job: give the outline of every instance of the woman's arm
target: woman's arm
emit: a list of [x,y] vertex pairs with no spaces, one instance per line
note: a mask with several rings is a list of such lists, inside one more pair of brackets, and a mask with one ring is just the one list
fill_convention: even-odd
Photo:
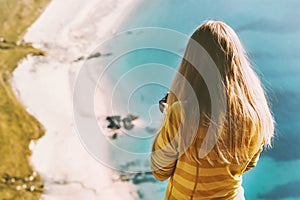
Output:
[[173,174],[178,156],[178,150],[177,152],[178,144],[178,132],[180,124],[180,107],[179,103],[174,103],[168,110],[164,123],[161,129],[157,135],[155,139],[152,147],[151,160],[151,169],[153,174],[158,180],[163,181],[170,177]]

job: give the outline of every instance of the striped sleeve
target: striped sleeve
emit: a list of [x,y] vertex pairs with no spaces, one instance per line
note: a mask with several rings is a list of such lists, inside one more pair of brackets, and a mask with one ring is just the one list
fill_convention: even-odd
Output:
[[246,170],[245,168],[244,173],[248,171],[256,166],[259,159],[260,153],[262,152],[263,148],[262,146],[254,155],[246,167]]
[[177,133],[179,129],[180,123],[180,115],[178,114],[177,105],[172,105],[168,112],[164,122],[161,129],[158,133],[153,143],[151,157],[151,167],[152,173],[158,180],[162,181],[168,179],[172,175],[175,168],[178,156],[178,150],[177,152],[178,142],[178,137]]

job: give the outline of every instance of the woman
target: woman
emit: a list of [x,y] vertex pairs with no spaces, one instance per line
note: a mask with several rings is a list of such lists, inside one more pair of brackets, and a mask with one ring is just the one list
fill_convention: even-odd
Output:
[[274,131],[274,121],[262,86],[258,77],[251,67],[244,49],[235,32],[223,22],[210,20],[201,25],[193,34],[189,41],[178,72],[173,81],[167,100],[166,118],[153,144],[151,159],[151,168],[153,174],[160,182],[169,178],[165,199],[245,199],[242,186],[242,174],[255,167],[263,147],[270,146]]

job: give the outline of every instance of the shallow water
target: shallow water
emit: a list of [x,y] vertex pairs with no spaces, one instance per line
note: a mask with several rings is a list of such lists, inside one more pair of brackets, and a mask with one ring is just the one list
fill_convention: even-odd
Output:
[[[243,1],[231,0],[227,1],[191,0],[184,1],[176,0],[154,0],[143,2],[130,16],[120,29],[125,30],[133,28],[150,27],[161,27],[171,29],[190,35],[197,26],[207,19],[223,20],[236,30],[264,84],[268,92],[277,124],[274,142],[274,148],[263,153],[257,167],[243,176],[243,183],[246,199],[300,199],[300,152],[299,143],[300,139],[299,130],[300,126],[298,122],[300,110],[300,95],[298,87],[300,83],[299,73],[300,57],[300,26],[298,22],[300,15],[300,2],[296,0],[284,1],[275,0],[259,1]],[[150,151],[152,138],[145,130],[145,126],[158,128],[162,117],[158,110],[157,102],[167,90],[167,86],[171,81],[174,74],[170,73],[144,73],[136,73],[131,78],[139,81],[158,77],[165,80],[165,85],[151,84],[134,90],[130,98],[125,96],[126,102],[121,105],[126,106],[127,111],[141,116],[146,125],[138,127],[130,133],[139,139],[134,140],[125,135],[121,137],[114,144],[135,153],[146,152]],[[180,41],[177,51],[178,55],[168,52],[152,49],[145,49],[132,52],[120,58],[114,63],[116,69],[107,73],[115,81],[122,73],[126,73],[131,69],[144,64],[157,63],[177,69],[185,45],[184,41]],[[138,185],[141,199],[163,199],[166,183],[149,182]],[[128,158],[118,158],[115,165],[128,163]],[[133,31],[127,33],[128,37],[138,37],[141,32]],[[147,155],[144,161],[133,161],[139,166],[144,164],[147,169]],[[140,82],[129,81],[128,84],[136,84]],[[129,42],[125,45],[136,45]],[[160,38],[151,38],[156,41]],[[112,152],[112,156],[118,156]],[[116,75],[117,71],[121,73]],[[122,71],[118,70],[122,67]]]

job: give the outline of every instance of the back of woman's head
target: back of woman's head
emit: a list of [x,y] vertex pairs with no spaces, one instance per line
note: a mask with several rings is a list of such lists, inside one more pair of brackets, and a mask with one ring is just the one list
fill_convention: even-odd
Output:
[[[262,145],[270,145],[274,130],[274,121],[267,102],[265,92],[257,75],[252,68],[249,61],[246,53],[235,31],[223,22],[210,20],[198,27],[191,37],[178,71],[179,72],[174,79],[168,101],[169,106],[178,101],[183,102],[184,124],[181,129],[181,146],[182,151],[187,151],[188,156],[199,161],[199,149],[209,149],[208,147],[213,142],[213,148],[208,152],[205,158],[211,161],[215,160],[222,163],[238,163],[247,161],[252,154]],[[218,70],[221,78],[225,99],[219,101],[226,104],[226,109],[219,114],[223,119],[221,124],[212,120],[212,110],[215,105],[214,101],[205,78],[187,57],[198,60],[211,60]],[[189,103],[188,101],[191,95],[189,90],[183,85],[185,81],[191,86],[196,96],[200,114],[199,123],[192,122],[195,118],[194,105],[184,106]],[[202,132],[210,126],[215,126],[217,134],[216,141],[208,141],[204,142],[205,134],[212,134],[209,132]],[[201,46],[206,52],[196,50],[189,47],[195,42]],[[203,62],[198,62],[201,68],[212,68]],[[188,56],[192,54],[196,56]]]

